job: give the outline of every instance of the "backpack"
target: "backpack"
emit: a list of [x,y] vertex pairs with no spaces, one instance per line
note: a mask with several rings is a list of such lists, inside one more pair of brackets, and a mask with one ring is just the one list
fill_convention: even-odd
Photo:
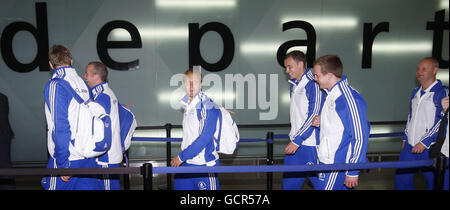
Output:
[[130,146],[132,137],[135,130],[137,126],[137,123],[134,114],[128,109],[123,106],[119,103],[118,104],[118,110],[120,125],[120,134],[122,149],[123,153],[127,152],[126,151]]
[[111,129],[110,131],[111,122],[110,118],[108,114],[106,114],[105,110],[101,105],[94,101],[88,100],[88,101],[81,103],[79,113],[77,127],[77,132],[75,136],[75,140],[73,145],[75,150],[82,156],[88,158],[98,157],[108,151],[111,145]]
[[239,138],[239,133],[238,128],[235,122],[232,118],[230,113],[224,108],[219,106],[220,111],[221,113],[219,116],[219,120],[220,124],[219,128],[218,137],[216,141],[218,141],[217,145],[218,145],[217,149],[218,153],[227,154],[233,154],[235,150],[238,145],[240,137]]
[[85,101],[72,89],[69,83],[61,79],[53,79],[58,81],[58,82],[67,92],[72,94],[73,98],[80,104],[79,109],[78,117],[76,125],[76,129],[75,139],[70,141],[72,145],[74,153],[86,158],[93,158],[101,155],[108,151],[111,145],[111,134],[110,130],[111,122],[110,118],[103,107],[98,103],[90,99]]

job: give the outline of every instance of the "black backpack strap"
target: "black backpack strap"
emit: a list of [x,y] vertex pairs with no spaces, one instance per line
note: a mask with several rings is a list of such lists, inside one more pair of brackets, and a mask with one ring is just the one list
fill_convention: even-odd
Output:
[[445,140],[445,136],[444,135],[447,124],[448,118],[449,109],[448,108],[443,117],[442,117],[435,143],[434,144],[430,146],[429,153],[430,158],[435,158],[441,155],[441,151],[443,144]]

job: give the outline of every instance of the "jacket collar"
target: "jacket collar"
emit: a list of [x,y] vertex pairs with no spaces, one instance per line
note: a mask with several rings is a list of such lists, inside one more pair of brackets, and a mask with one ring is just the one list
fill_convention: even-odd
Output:
[[193,98],[191,102],[189,102],[189,97],[187,93],[183,98],[182,98],[180,102],[185,106],[185,108],[191,107],[196,105],[200,100],[200,102],[204,100],[203,99],[204,94],[201,88],[200,90]]
[[341,80],[339,81],[335,84],[333,86],[330,90],[326,89],[324,89],[327,94],[329,94],[329,93],[334,91],[336,88],[336,86],[344,85],[348,85],[348,83],[347,76],[345,75],[343,75]]
[[306,69],[302,76],[301,76],[299,81],[298,81],[295,79],[290,79],[287,81],[293,85],[297,86],[303,79],[314,80],[314,77],[310,69],[308,68],[306,68]]
[[63,66],[65,67],[60,67],[54,70],[53,74],[52,75],[51,79],[58,78],[63,80],[66,75],[66,74],[70,73],[75,72],[75,69],[73,67],[67,66]]
[[108,84],[106,82],[102,82],[104,83],[101,83],[95,86],[91,89],[92,98],[95,100],[104,90],[105,88]]
[[[437,79],[437,80],[432,83],[427,89],[423,90],[425,93],[430,92],[435,92],[442,86],[442,82],[441,81]],[[422,85],[420,85],[419,90],[420,91],[422,91]]]

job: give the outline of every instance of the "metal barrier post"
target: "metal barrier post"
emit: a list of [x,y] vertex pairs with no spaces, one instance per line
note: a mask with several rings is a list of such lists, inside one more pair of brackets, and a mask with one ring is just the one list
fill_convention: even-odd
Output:
[[153,176],[152,169],[152,164],[150,163],[144,163],[141,169],[141,173],[143,176],[143,182],[144,190],[152,190],[152,174]]
[[435,174],[434,181],[434,190],[443,190],[444,180],[445,176],[446,164],[446,158],[443,154],[440,155],[434,159]]
[[[266,140],[267,144],[267,160],[266,164],[269,165],[273,165],[273,145],[274,133],[272,132],[267,132],[267,136]],[[271,172],[267,172],[267,190],[272,190],[273,177],[273,173]]]
[[[167,167],[170,167],[171,157],[171,142],[167,141],[169,142],[166,142],[166,161]],[[172,188],[172,175],[170,174],[168,174],[166,175],[167,179],[167,190],[171,190]],[[164,126],[166,126],[166,136],[167,138],[171,138],[171,134],[172,124],[168,123]]]

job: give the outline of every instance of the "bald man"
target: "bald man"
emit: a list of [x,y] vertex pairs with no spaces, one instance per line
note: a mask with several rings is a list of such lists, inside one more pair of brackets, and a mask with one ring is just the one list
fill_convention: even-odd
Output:
[[[411,96],[409,114],[402,144],[402,150],[399,159],[400,161],[417,160],[429,160],[428,148],[435,142],[435,138],[422,138],[430,133],[435,124],[443,117],[441,101],[447,94],[448,88],[442,85],[441,81],[435,78],[439,69],[439,65],[437,59],[428,57],[421,60],[416,71],[416,77],[421,86],[415,88]],[[431,168],[423,168],[419,169],[397,169],[395,187],[398,190],[414,190],[414,174],[421,169],[426,181],[426,189],[429,190],[433,189],[434,174]]]

